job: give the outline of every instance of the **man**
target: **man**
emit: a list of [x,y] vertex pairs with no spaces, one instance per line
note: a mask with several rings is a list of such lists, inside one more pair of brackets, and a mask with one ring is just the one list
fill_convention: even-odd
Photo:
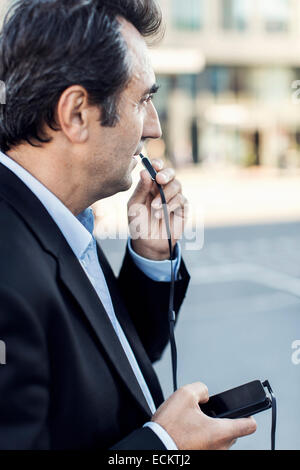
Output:
[[[139,153],[146,139],[160,137],[161,129],[151,98],[156,88],[154,75],[149,62],[144,38],[159,31],[161,18],[153,0],[21,0],[7,19],[2,33],[0,53],[1,78],[6,84],[6,105],[1,107],[0,204],[1,246],[0,293],[0,336],[6,347],[6,364],[0,368],[0,449],[206,449],[229,448],[237,437],[255,432],[255,423],[252,418],[233,421],[210,419],[202,413],[198,404],[208,400],[207,388],[201,383],[184,386],[163,403],[163,396],[151,363],[160,357],[168,341],[169,255],[167,240],[156,240],[150,237],[130,240],[120,273],[116,279],[101,249],[93,237],[93,216],[90,206],[96,201],[128,189],[132,185],[131,173],[136,163],[133,157]],[[183,213],[185,199],[172,169],[163,169],[161,162],[153,162],[158,172],[157,181],[163,184],[170,212]],[[129,204],[129,210],[138,203],[147,208],[143,223],[154,217],[159,195],[148,174],[144,171]],[[176,245],[174,262],[176,279],[175,312],[179,312],[189,281],[189,276],[180,255],[180,246]],[[158,207],[160,229],[164,221]]]

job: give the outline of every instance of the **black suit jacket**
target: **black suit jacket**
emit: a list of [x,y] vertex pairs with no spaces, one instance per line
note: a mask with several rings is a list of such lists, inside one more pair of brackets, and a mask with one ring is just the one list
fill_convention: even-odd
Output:
[[[0,366],[0,449],[164,449],[163,444],[150,429],[141,427],[151,418],[151,412],[102,304],[77,259],[57,226],[44,207],[26,185],[9,170],[0,163],[0,339],[6,343],[6,365]],[[168,341],[168,315],[169,283],[153,282],[137,268],[126,251],[119,278],[115,277],[99,245],[98,256],[107,281],[115,311],[134,353],[157,406],[163,402],[163,395],[152,365],[161,355]],[[183,261],[180,268],[180,279],[176,283],[175,308],[178,313],[190,280]]]

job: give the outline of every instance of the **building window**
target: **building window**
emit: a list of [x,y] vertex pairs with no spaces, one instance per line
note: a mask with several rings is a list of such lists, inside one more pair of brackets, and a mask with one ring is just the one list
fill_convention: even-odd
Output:
[[243,31],[247,29],[249,23],[251,3],[251,0],[223,0],[222,23],[223,29],[228,30],[239,31]]
[[203,27],[204,19],[203,20],[204,12],[204,0],[171,0],[172,10],[173,24],[176,29],[181,30],[188,30],[192,31],[201,29]]
[[289,29],[291,18],[291,0],[260,0],[259,4],[261,9],[261,13],[263,18],[265,30],[268,32],[287,32]]

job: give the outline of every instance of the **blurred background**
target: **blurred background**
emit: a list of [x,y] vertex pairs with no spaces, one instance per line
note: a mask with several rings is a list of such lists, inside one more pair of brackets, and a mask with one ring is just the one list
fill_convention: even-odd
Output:
[[[151,156],[164,156],[176,168],[194,212],[202,211],[205,229],[203,250],[195,252],[184,249],[184,257],[191,274],[191,285],[182,311],[177,330],[179,357],[179,378],[181,384],[199,380],[204,381],[212,394],[252,380],[269,378],[278,398],[277,449],[300,449],[300,361],[295,360],[293,342],[300,338],[300,111],[298,95],[300,72],[300,0],[160,0],[166,24],[166,34],[163,42],[152,51],[153,62],[161,89],[155,101],[163,127],[163,141],[149,144],[148,151]],[[238,441],[234,449],[269,449],[271,416],[269,412],[257,416],[258,430],[255,435]],[[167,393],[171,393],[170,376],[170,352],[167,351],[157,369]]]
[[[179,360],[179,385],[200,380],[207,384],[211,395],[256,379],[269,379],[278,400],[277,449],[300,449],[300,357],[295,346],[300,335],[300,0],[159,0],[164,16],[166,35],[161,43],[150,48],[160,90],[155,99],[163,130],[162,140],[148,143],[146,151],[151,158],[158,157],[175,168],[191,205],[192,224],[198,224],[205,235],[202,249],[190,250],[182,239],[183,255],[191,276],[191,284],[178,321],[177,336]],[[139,178],[140,165],[133,174],[133,186],[131,190],[95,204],[96,224],[95,233],[117,273],[121,263],[128,233],[127,227],[126,204]],[[270,447],[271,413],[257,414],[258,430],[255,435],[239,440],[233,449],[266,449]],[[167,397],[172,391],[170,351],[166,350],[162,360],[155,366]],[[1,0],[2,15],[12,2]]]
[[160,0],[166,23],[166,34],[164,42],[153,54],[154,62],[162,89],[157,104],[165,134],[166,152],[174,165],[180,166],[191,162],[200,163],[205,166],[217,165],[237,165],[241,167],[258,166],[282,168],[300,168],[300,114],[292,99],[292,85],[300,76],[299,64],[300,4],[298,0],[186,0]]

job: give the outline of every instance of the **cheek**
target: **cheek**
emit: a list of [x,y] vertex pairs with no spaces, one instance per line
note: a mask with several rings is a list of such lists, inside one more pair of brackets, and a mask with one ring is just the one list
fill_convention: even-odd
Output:
[[145,115],[144,109],[135,109],[133,113],[129,116],[125,117],[123,124],[123,132],[124,138],[128,141],[133,140],[132,144],[136,143],[137,140],[140,141],[143,134],[143,128]]

